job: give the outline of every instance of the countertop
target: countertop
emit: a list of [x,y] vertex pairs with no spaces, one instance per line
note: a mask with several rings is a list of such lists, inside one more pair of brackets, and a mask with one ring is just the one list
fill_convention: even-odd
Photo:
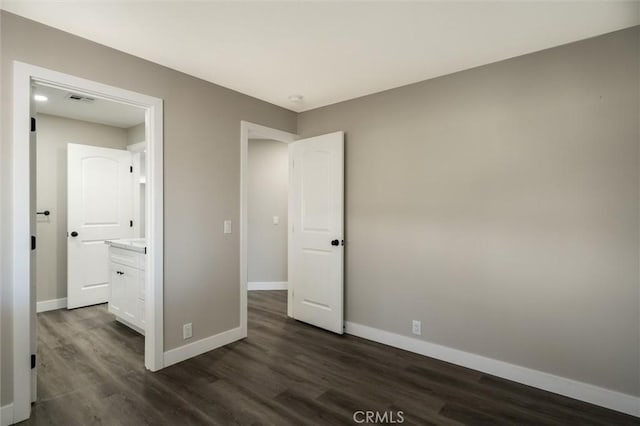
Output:
[[146,254],[146,239],[142,238],[132,238],[129,239],[106,240],[105,244],[118,248],[138,252]]

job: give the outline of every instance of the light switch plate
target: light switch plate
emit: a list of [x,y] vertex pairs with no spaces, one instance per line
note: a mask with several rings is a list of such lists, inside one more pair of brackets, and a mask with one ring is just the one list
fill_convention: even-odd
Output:
[[231,220],[225,220],[224,223],[224,233],[227,234],[231,234],[232,232],[232,224]]

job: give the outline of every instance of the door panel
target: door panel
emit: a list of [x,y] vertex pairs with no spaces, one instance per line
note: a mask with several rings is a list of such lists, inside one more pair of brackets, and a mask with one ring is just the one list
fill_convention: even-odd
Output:
[[293,318],[341,334],[343,333],[343,194],[344,190],[343,159],[343,132],[338,132],[295,142],[290,145],[291,167],[291,245],[289,254],[290,272],[289,282],[293,289]]
[[73,308],[107,302],[109,297],[109,288],[108,247],[104,242],[112,239],[129,238],[134,235],[131,227],[133,198],[132,194],[131,153],[127,151],[68,143],[68,307]]

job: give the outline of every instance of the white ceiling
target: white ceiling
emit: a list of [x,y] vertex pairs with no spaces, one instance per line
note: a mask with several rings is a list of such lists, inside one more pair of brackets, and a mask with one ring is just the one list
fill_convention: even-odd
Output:
[[112,126],[123,128],[128,128],[145,122],[145,111],[140,108],[102,99],[95,99],[93,102],[89,103],[67,99],[67,95],[73,92],[40,85],[36,85],[34,93],[46,96],[48,100],[44,102],[35,102],[37,112]]
[[[6,10],[143,58],[296,111],[306,110],[594,36],[640,24],[639,1],[514,1],[360,2],[273,2],[167,1],[163,2],[78,0],[74,1],[56,1],[4,0],[2,7]],[[296,103],[288,99],[293,94],[303,94],[304,101]]]

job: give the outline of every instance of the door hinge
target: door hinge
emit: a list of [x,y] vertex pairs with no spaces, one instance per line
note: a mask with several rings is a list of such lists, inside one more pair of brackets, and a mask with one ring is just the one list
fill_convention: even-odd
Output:
[[133,220],[130,220],[130,227],[133,227]]
[[33,117],[31,117],[30,120],[30,130],[31,132],[35,132],[36,130],[36,119]]
[[36,248],[36,238],[35,236],[31,236],[31,250],[35,250]]
[[133,166],[130,166],[130,173],[133,173]]
[[36,354],[31,354],[31,369],[34,369],[36,366]]

